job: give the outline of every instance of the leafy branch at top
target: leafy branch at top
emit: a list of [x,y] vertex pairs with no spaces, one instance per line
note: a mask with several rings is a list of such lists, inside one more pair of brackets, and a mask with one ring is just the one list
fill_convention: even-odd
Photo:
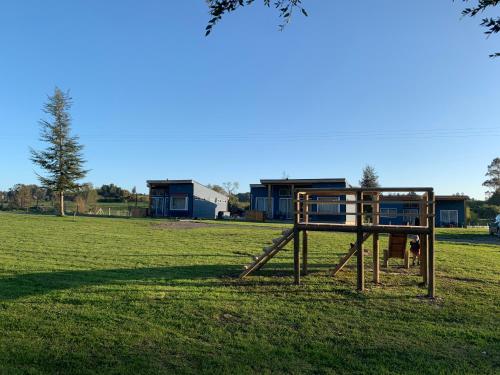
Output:
[[[205,36],[208,36],[217,22],[226,14],[234,11],[241,7],[250,5],[256,1],[254,0],[206,0],[209,8],[209,12],[212,18],[210,19],[206,28]],[[274,6],[277,10],[278,8],[282,21],[279,27],[281,31],[290,21],[294,10],[300,10],[304,16],[308,15],[306,11],[301,5],[302,0],[263,0],[265,6],[269,7]]]
[[[465,8],[462,12],[462,15],[465,16],[474,17],[492,7],[496,6],[500,4],[500,0],[478,0],[474,6]],[[489,36],[500,32],[500,17],[493,18],[491,17],[484,17],[481,22],[481,26],[488,28],[484,33]],[[495,53],[489,56],[492,57],[500,57],[500,53]],[[462,0],[465,2],[469,2],[469,0]]]

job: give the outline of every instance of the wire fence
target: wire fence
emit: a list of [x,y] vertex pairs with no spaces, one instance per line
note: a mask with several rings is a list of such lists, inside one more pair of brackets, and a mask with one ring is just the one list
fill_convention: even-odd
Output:
[[[84,210],[80,210],[75,206],[68,205],[67,209],[65,209],[65,215],[82,216],[118,217],[146,217],[148,214],[148,209],[144,207],[121,207],[117,208],[111,207],[99,207],[99,206],[88,208]],[[58,214],[58,209],[54,206],[48,206],[28,207],[24,208],[14,207],[7,203],[0,203],[0,210],[28,214],[53,215]]]

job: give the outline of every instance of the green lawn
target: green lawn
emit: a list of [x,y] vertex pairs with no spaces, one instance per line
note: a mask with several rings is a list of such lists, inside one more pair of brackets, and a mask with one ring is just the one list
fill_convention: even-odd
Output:
[[[378,374],[421,373],[492,374],[500,371],[500,239],[489,238],[484,230],[439,230],[436,253],[438,298],[433,301],[421,297],[427,291],[420,287],[416,269],[408,272],[396,267],[382,272],[382,286],[368,285],[367,293],[355,293],[354,261],[336,278],[328,277],[328,271],[355,238],[346,234],[310,233],[310,265],[312,274],[304,278],[301,286],[292,286],[292,251],[283,251],[258,274],[242,281],[235,278],[245,263],[283,229],[284,225],[227,223],[183,230],[160,220],[35,216],[0,212],[0,374],[41,374],[104,373],[123,374],[188,373],[369,373]],[[371,279],[371,270],[367,267],[367,278]]]

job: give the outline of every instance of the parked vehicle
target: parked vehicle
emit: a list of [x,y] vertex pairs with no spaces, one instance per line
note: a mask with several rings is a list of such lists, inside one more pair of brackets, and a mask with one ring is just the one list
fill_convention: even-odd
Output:
[[500,214],[496,216],[496,217],[493,221],[489,223],[489,232],[491,235],[495,235],[500,236]]

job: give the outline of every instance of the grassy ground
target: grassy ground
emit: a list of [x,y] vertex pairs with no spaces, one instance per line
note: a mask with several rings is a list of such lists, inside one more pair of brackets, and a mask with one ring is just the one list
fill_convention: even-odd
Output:
[[418,373],[467,373],[488,374],[498,373],[500,364],[500,239],[491,239],[481,230],[440,229],[437,244],[437,298],[434,302],[418,296],[425,294],[415,269],[407,272],[395,266],[382,274],[383,286],[371,286],[365,294],[355,293],[355,270],[350,266],[335,279],[328,277],[328,270],[346,250],[353,238],[345,234],[310,233],[310,263],[313,272],[300,287],[291,285],[292,251],[284,251],[257,275],[243,281],[234,278],[246,262],[273,238],[278,236],[283,226],[278,224],[228,224],[181,229],[159,220],[55,217],[0,213],[0,374],[36,374],[109,373],[113,374],[190,373]]

